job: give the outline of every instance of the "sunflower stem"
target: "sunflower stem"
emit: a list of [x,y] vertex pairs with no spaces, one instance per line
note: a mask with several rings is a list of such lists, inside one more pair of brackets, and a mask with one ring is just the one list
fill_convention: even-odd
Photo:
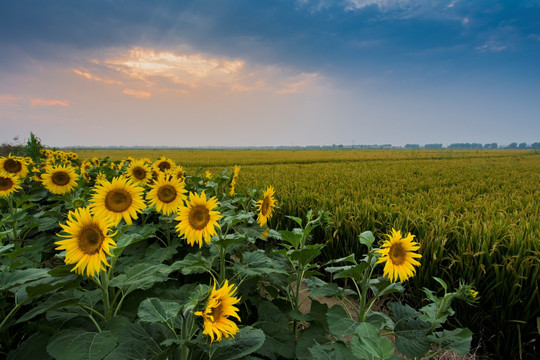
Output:
[[16,249],[19,249],[21,244],[16,240],[18,239],[17,228],[18,222],[15,215],[16,215],[16,208],[14,208],[13,203],[13,199],[11,195],[11,194],[7,196],[7,200],[9,208],[12,221],[12,232],[13,240]]
[[100,275],[101,279],[100,283],[103,296],[104,310],[105,314],[105,320],[104,318],[105,323],[108,323],[111,318],[112,313],[111,312],[111,306],[109,296],[109,285],[108,287],[109,280],[109,276],[107,272],[101,272]]

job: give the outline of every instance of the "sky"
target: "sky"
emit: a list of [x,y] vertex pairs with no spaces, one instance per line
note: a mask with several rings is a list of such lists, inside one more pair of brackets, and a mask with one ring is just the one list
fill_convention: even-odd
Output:
[[540,141],[540,0],[509,1],[495,0],[230,0],[156,1],[0,0],[0,143],[26,140],[32,131],[46,146],[144,146],[215,147],[389,144],[395,145],[440,143],[531,143]]

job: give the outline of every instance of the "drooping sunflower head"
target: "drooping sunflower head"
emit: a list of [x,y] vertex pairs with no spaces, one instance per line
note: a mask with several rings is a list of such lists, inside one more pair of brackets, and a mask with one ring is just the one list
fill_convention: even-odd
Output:
[[220,289],[216,289],[215,283],[207,302],[206,308],[202,311],[194,312],[195,315],[203,317],[204,321],[204,328],[203,333],[209,336],[211,342],[220,341],[224,338],[233,337],[239,330],[237,325],[230,318],[235,317],[239,322],[241,320],[238,314],[239,309],[235,306],[241,299],[234,297],[236,290],[236,286],[228,283],[226,279],[223,285]]
[[77,180],[77,175],[74,168],[68,165],[49,166],[44,174],[41,176],[43,185],[53,194],[64,194],[72,191],[77,185],[76,178]]
[[153,164],[153,169],[157,172],[166,172],[171,169],[175,167],[175,165],[174,161],[163,156],[156,160]]
[[28,169],[24,158],[22,158],[9,154],[7,158],[5,157],[0,157],[0,173],[5,173],[23,178],[27,175]]
[[143,186],[147,185],[152,178],[152,172],[149,166],[145,164],[145,163],[142,159],[137,161],[132,161],[127,169],[127,177],[134,181],[138,185]]
[[96,157],[94,157],[91,159],[91,163],[95,166],[98,167],[96,166],[100,166],[100,159]]
[[115,177],[112,181],[104,180],[94,188],[94,193],[90,201],[90,209],[93,215],[105,218],[110,218],[113,225],[118,225],[123,218],[130,226],[132,223],[132,219],[137,219],[138,215],[146,206],[142,196],[143,192],[143,188],[136,185],[130,180],[124,177]]
[[208,244],[211,240],[211,237],[216,234],[216,227],[220,228],[218,221],[221,217],[220,213],[214,210],[218,204],[217,199],[214,197],[207,199],[204,190],[200,196],[195,193],[190,193],[189,200],[178,209],[178,216],[174,219],[180,223],[176,225],[176,229],[179,233],[179,237],[183,235],[189,244],[194,246],[195,242],[202,248],[203,240]]
[[188,198],[185,194],[184,183],[176,178],[164,173],[160,173],[156,182],[151,185],[150,190],[145,197],[149,202],[149,206],[155,205],[157,210],[167,216],[176,211],[184,202]]
[[269,186],[266,190],[263,195],[263,199],[257,202],[257,211],[259,211],[258,218],[257,216],[257,221],[260,226],[264,226],[273,215],[273,210],[277,203],[274,197],[275,191],[273,187]]
[[381,255],[377,263],[385,263],[384,272],[384,276],[386,276],[393,282],[398,280],[402,282],[415,275],[415,268],[413,267],[421,265],[416,259],[421,258],[421,255],[414,252],[420,248],[420,244],[414,241],[414,235],[409,234],[404,238],[402,238],[401,231],[393,229],[392,230],[391,234],[387,234],[388,238],[382,245],[380,250],[375,251]]
[[16,176],[12,175],[8,173],[3,173],[5,174],[0,173],[0,197],[6,197],[11,194],[21,189],[21,187],[19,184],[19,178]]
[[109,234],[111,224],[108,220],[98,216],[92,216],[88,208],[79,208],[69,212],[66,224],[60,224],[66,234],[57,234],[64,239],[56,242],[56,250],[66,250],[65,264],[76,264],[71,271],[76,272],[82,276],[85,272],[87,276],[96,276],[100,271],[105,270],[104,266],[110,266],[107,261],[106,254],[111,256],[110,249],[115,247],[116,245],[112,238],[113,234]]

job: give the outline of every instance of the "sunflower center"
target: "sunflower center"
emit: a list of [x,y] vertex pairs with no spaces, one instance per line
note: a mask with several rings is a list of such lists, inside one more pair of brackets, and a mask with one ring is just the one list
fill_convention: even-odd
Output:
[[8,158],[4,163],[4,169],[8,172],[13,173],[17,173],[21,172],[22,168],[22,163],[14,159]]
[[195,205],[191,210],[189,214],[189,222],[192,228],[196,230],[203,230],[210,221],[210,217],[209,210],[203,205]]
[[392,245],[391,244],[389,251],[389,255],[391,260],[394,265],[400,265],[404,263],[406,258],[406,250],[402,245],[401,243],[396,243]]
[[267,216],[270,210],[270,200],[268,196],[267,196],[265,197],[264,198],[261,207],[261,211],[262,215]]
[[12,188],[14,184],[13,182],[10,178],[6,177],[0,177],[0,190],[8,190]]
[[63,171],[57,171],[56,173],[55,171],[51,177],[51,180],[54,184],[59,186],[63,186],[67,185],[70,181],[70,177],[69,174]]
[[158,166],[158,167],[162,172],[171,168],[171,166],[169,162],[165,161],[161,162]]
[[218,302],[217,306],[213,307],[211,310],[211,315],[214,323],[218,322],[220,320],[223,310],[223,308],[221,302],[218,301]]
[[146,178],[146,176],[147,172],[141,167],[137,167],[132,170],[132,172],[133,176],[138,180],[142,180]]
[[120,213],[125,211],[129,209],[132,203],[132,198],[130,194],[126,190],[120,189],[116,189],[111,191],[106,195],[105,202],[105,207],[110,211]]
[[171,185],[166,184],[166,185],[161,186],[158,190],[157,195],[160,201],[164,203],[169,203],[176,199],[176,197],[177,193],[175,188]]
[[92,255],[98,252],[101,248],[104,238],[104,236],[99,227],[95,223],[87,226],[82,229],[79,235],[78,244],[81,251],[88,255]]

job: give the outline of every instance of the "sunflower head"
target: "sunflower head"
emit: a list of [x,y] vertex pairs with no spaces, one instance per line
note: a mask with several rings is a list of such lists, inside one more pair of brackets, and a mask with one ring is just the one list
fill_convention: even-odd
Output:
[[137,213],[140,213],[146,206],[142,198],[143,188],[136,185],[130,180],[124,177],[115,177],[112,181],[104,180],[94,188],[94,193],[90,201],[90,210],[96,216],[104,218],[110,218],[113,225],[118,225],[123,218],[130,226],[132,223],[132,219],[137,219]]
[[201,248],[204,240],[207,244],[211,242],[211,237],[216,234],[216,227],[220,228],[218,221],[221,217],[220,213],[214,210],[218,204],[217,199],[214,197],[207,199],[204,190],[200,196],[195,193],[190,193],[189,200],[177,210],[178,216],[174,219],[180,223],[175,227],[180,236],[184,236],[188,243],[193,246],[196,242]]
[[217,289],[215,284],[208,298],[206,308],[202,311],[194,312],[195,315],[203,317],[204,321],[204,328],[203,333],[209,336],[211,342],[220,341],[224,338],[233,337],[239,330],[237,325],[230,318],[235,317],[238,321],[242,321],[237,313],[240,310],[235,306],[241,299],[234,297],[236,290],[236,286],[232,284],[228,285],[228,280],[226,280],[221,288]]
[[74,168],[68,165],[57,165],[48,167],[45,173],[41,175],[43,184],[51,193],[58,194],[64,194],[69,192],[73,190],[77,185],[76,178],[77,180],[77,175]]
[[16,176],[23,178],[27,175],[28,171],[27,165],[25,159],[20,157],[14,156],[13,157],[10,153],[7,158],[5,157],[0,157],[0,173],[4,173]]
[[71,271],[90,276],[96,276],[100,271],[105,270],[104,266],[110,266],[107,261],[106,254],[111,256],[110,249],[115,247],[116,245],[112,238],[113,234],[109,234],[111,224],[108,220],[98,216],[92,216],[88,208],[79,208],[69,212],[66,224],[60,224],[65,233],[57,235],[65,239],[55,242],[57,250],[66,250],[65,264],[76,264]]
[[152,178],[152,172],[149,166],[142,160],[136,161],[131,161],[127,169],[127,174],[125,175],[138,185],[142,186],[147,185]]
[[392,230],[391,234],[387,234],[388,239],[382,245],[380,250],[375,251],[381,255],[377,263],[385,263],[384,272],[384,276],[386,276],[393,282],[398,280],[402,282],[415,275],[415,268],[413,267],[421,265],[416,259],[421,258],[420,254],[414,252],[420,248],[419,243],[413,241],[414,235],[409,234],[404,238],[402,238],[401,232],[393,229]]
[[235,164],[233,174],[230,185],[230,190],[229,195],[234,196],[236,183],[240,169],[240,167],[236,165]]
[[163,156],[156,160],[153,164],[153,169],[157,172],[165,172],[174,168],[176,166],[175,165],[174,161]]
[[155,205],[157,210],[167,216],[176,211],[184,202],[187,198],[183,182],[176,178],[164,173],[160,173],[156,182],[152,183],[150,191],[147,193],[146,197],[149,202],[149,206]]
[[263,199],[257,202],[257,210],[259,213],[257,219],[258,224],[262,227],[266,224],[273,214],[273,210],[277,203],[274,197],[275,189],[271,186],[269,186],[263,195]]
[[16,176],[9,174],[4,173],[4,174],[0,173],[0,197],[6,197],[11,194],[21,189],[21,187],[19,184],[19,178]]

